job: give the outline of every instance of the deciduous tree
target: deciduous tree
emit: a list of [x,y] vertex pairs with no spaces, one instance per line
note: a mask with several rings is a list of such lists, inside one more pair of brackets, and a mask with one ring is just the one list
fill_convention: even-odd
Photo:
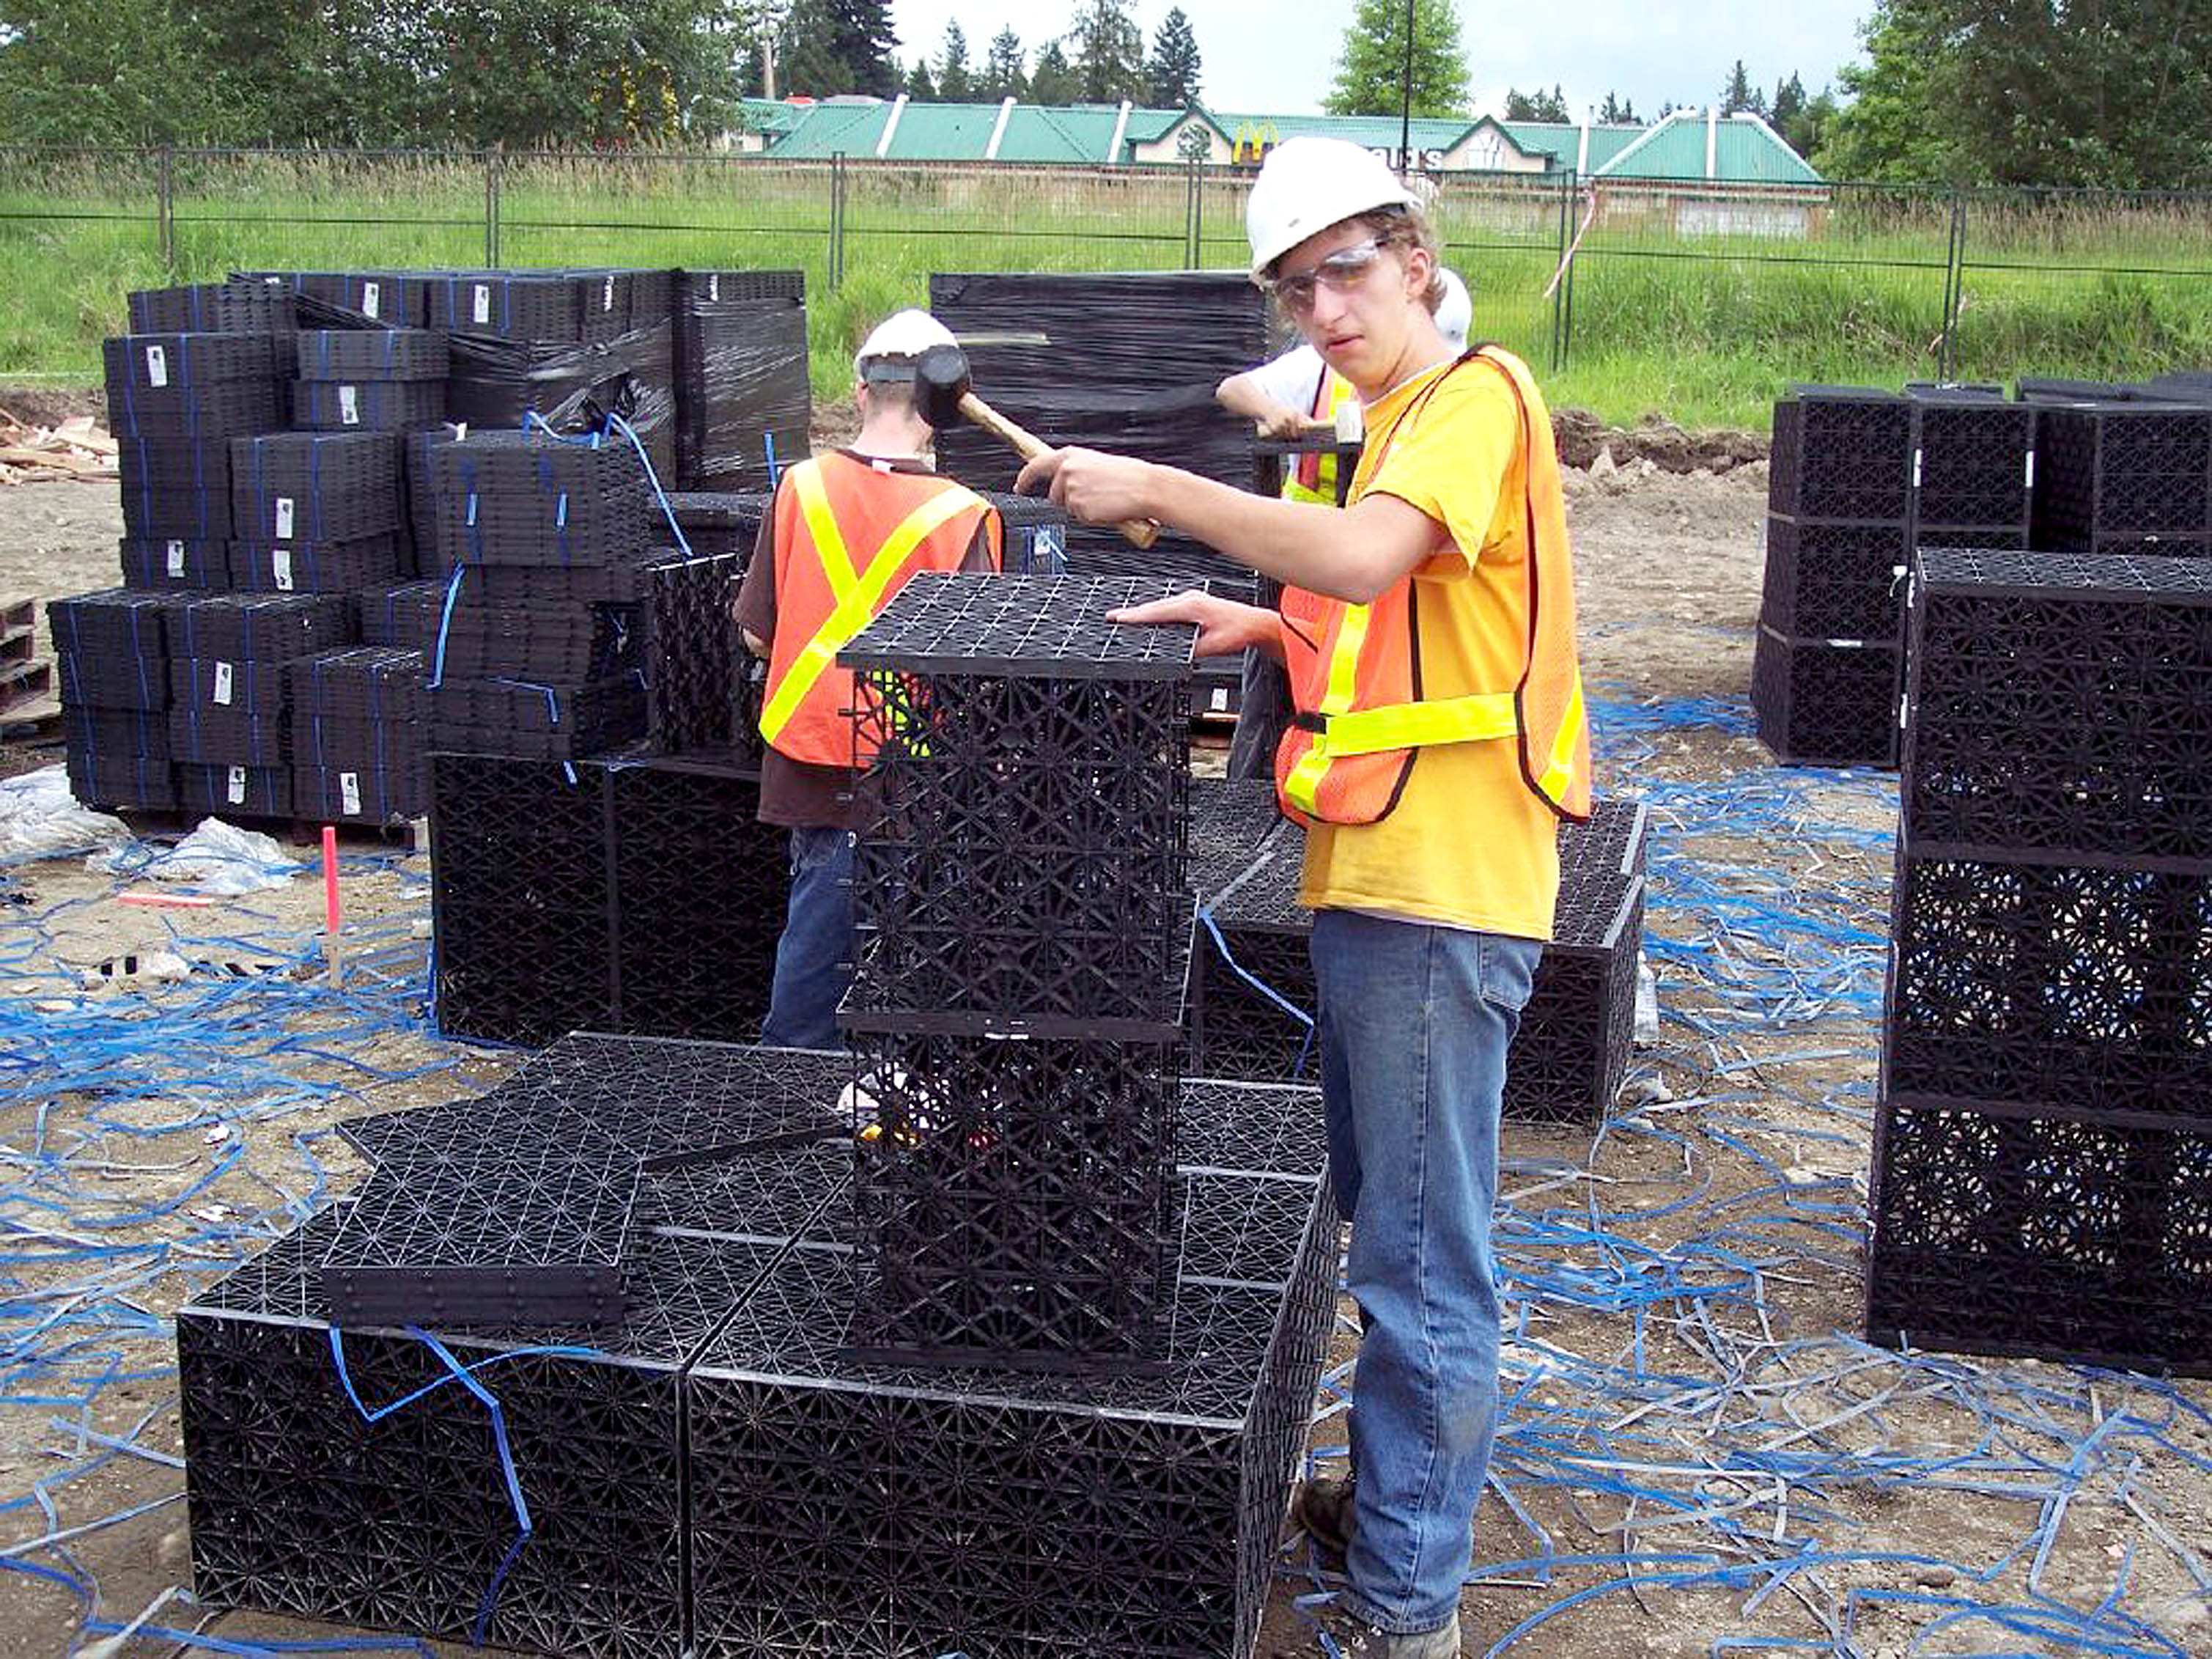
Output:
[[[1406,6],[1401,0],[1361,0],[1342,40],[1334,86],[1323,106],[1330,114],[1393,115],[1400,112],[1407,83]],[[1425,117],[1450,117],[1465,112],[1468,70],[1461,44],[1457,14],[1450,0],[1413,0],[1412,114]]]

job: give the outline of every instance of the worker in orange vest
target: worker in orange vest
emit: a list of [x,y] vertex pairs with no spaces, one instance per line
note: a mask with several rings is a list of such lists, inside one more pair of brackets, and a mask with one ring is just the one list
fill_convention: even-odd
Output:
[[1370,1659],[1456,1659],[1459,1599],[1494,1431],[1499,1333],[1491,1231],[1505,1058],[1554,912],[1559,821],[1587,815],[1591,785],[1561,484],[1548,413],[1525,365],[1495,347],[1455,353],[1437,325],[1438,243],[1415,198],[1375,155],[1344,141],[1298,137],[1271,151],[1248,198],[1253,274],[1362,403],[1365,442],[1345,507],[1264,498],[1165,466],[1073,448],[1038,457],[1019,479],[1088,522],[1154,518],[1285,584],[1280,614],[1195,592],[1121,612],[1120,620],[1196,622],[1200,654],[1255,647],[1285,658],[1297,712],[1275,757],[1280,804],[1309,827],[1301,900],[1311,907],[1322,1086],[1333,1185],[1352,1227],[1346,1276],[1364,1324],[1352,1395],[1349,1478],[1308,1483],[1297,1511],[1315,1540],[1345,1554],[1341,1648]]
[[928,347],[956,343],[951,331],[925,311],[904,310],[886,319],[869,335],[854,360],[861,429],[852,445],[793,465],[783,473],[738,596],[737,617],[749,648],[767,661],[760,728],[763,739],[759,818],[790,828],[791,889],[761,1041],[769,1045],[814,1048],[839,1047],[836,1011],[852,978],[854,928],[851,890],[855,830],[864,827],[870,805],[860,773],[873,756],[872,740],[846,713],[856,706],[854,675],[834,659],[919,571],[998,571],[1004,533],[998,513],[974,492],[935,474],[927,459],[932,434],[915,403],[915,362]]
[[[1356,444],[1363,429],[1358,392],[1308,343],[1303,343],[1264,363],[1220,381],[1214,398],[1224,409],[1253,420],[1261,437],[1287,440],[1333,432],[1340,446]],[[1225,770],[1232,780],[1267,777],[1291,708],[1283,665],[1265,653],[1248,649],[1243,663],[1237,719]],[[1340,476],[1336,450],[1316,450],[1295,458],[1285,470],[1279,492],[1284,499],[1342,505],[1351,478]],[[1438,273],[1443,292],[1434,313],[1438,331],[1455,354],[1464,350],[1473,311],[1463,281],[1448,269]],[[1261,601],[1273,604],[1279,595],[1276,585],[1262,578]]]

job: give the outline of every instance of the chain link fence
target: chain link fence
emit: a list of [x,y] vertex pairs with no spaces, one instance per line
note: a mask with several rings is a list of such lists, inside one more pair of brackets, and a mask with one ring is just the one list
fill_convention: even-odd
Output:
[[[818,356],[834,359],[874,314],[923,299],[932,271],[1242,268],[1247,171],[1199,166],[1087,167],[707,155],[0,148],[0,375],[96,378],[99,338],[120,328],[128,289],[267,268],[542,266],[607,263],[715,268],[797,266],[808,274]],[[1711,374],[1793,379],[2004,378],[2022,371],[2119,376],[2212,361],[2212,197],[2124,192],[1650,183],[1553,174],[1495,173],[1443,176],[1433,207],[1449,262],[1470,281],[1477,332],[1553,371],[1633,366],[1663,405],[1667,376],[1704,357]]]

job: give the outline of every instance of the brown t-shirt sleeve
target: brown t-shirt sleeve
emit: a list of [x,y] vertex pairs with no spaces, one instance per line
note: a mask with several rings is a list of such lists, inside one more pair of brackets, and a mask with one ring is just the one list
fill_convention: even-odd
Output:
[[979,519],[974,536],[963,556],[959,569],[963,573],[992,574],[999,570],[1000,563],[994,556],[992,532],[998,516],[994,508]]
[[740,629],[767,645],[773,641],[776,617],[776,600],[774,565],[773,511],[763,516],[752,554],[738,590],[736,603],[736,618]]

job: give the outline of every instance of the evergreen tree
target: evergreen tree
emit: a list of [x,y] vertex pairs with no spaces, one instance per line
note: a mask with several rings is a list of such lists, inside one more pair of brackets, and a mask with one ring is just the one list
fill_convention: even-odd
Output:
[[1510,88],[1506,97],[1504,118],[1515,121],[1565,124],[1571,120],[1561,87],[1556,86],[1548,94],[1541,90],[1525,94]]
[[1765,112],[1764,95],[1749,82],[1744,62],[1740,58],[1735,61],[1722,94],[1721,113],[1723,117],[1740,112]]
[[1838,106],[1832,92],[1826,88],[1806,101],[1784,126],[1778,124],[1778,131],[1796,153],[1809,162],[1826,141],[1837,116]]
[[1145,95],[1144,39],[1133,15],[1132,0],[1080,0],[1073,13],[1068,38],[1073,45],[1078,102],[1116,104],[1125,99],[1140,100]]
[[1631,100],[1621,99],[1608,89],[1601,106],[1598,118],[1602,123],[1609,125],[1640,125]]
[[[1359,0],[1354,18],[1343,36],[1334,84],[1323,106],[1329,113],[1341,115],[1398,115],[1405,94],[1407,43],[1406,8],[1401,0]],[[1414,0],[1411,110],[1416,117],[1450,117],[1465,112],[1468,71],[1460,39],[1458,16],[1450,0]]]
[[1786,136],[1789,125],[1802,114],[1807,105],[1807,97],[1800,76],[1794,72],[1778,83],[1768,116],[1771,125]]
[[957,19],[947,21],[936,77],[937,96],[947,103],[969,102],[975,99],[976,89],[975,79],[968,63],[968,46],[963,30]]
[[938,89],[933,80],[927,58],[916,59],[905,78],[903,89],[909,100],[915,102],[933,102],[939,100]]
[[1011,27],[1006,27],[994,37],[981,78],[980,95],[995,100],[1009,97],[1022,98],[1028,94],[1028,85],[1024,68],[1024,54],[1018,36]]
[[1029,100],[1040,105],[1065,106],[1077,101],[1079,83],[1057,40],[1047,43],[1039,52],[1029,81]]
[[1178,5],[1170,8],[1156,33],[1147,69],[1146,99],[1152,107],[1178,110],[1198,102],[1200,94],[1200,58],[1194,33],[1185,11]]

